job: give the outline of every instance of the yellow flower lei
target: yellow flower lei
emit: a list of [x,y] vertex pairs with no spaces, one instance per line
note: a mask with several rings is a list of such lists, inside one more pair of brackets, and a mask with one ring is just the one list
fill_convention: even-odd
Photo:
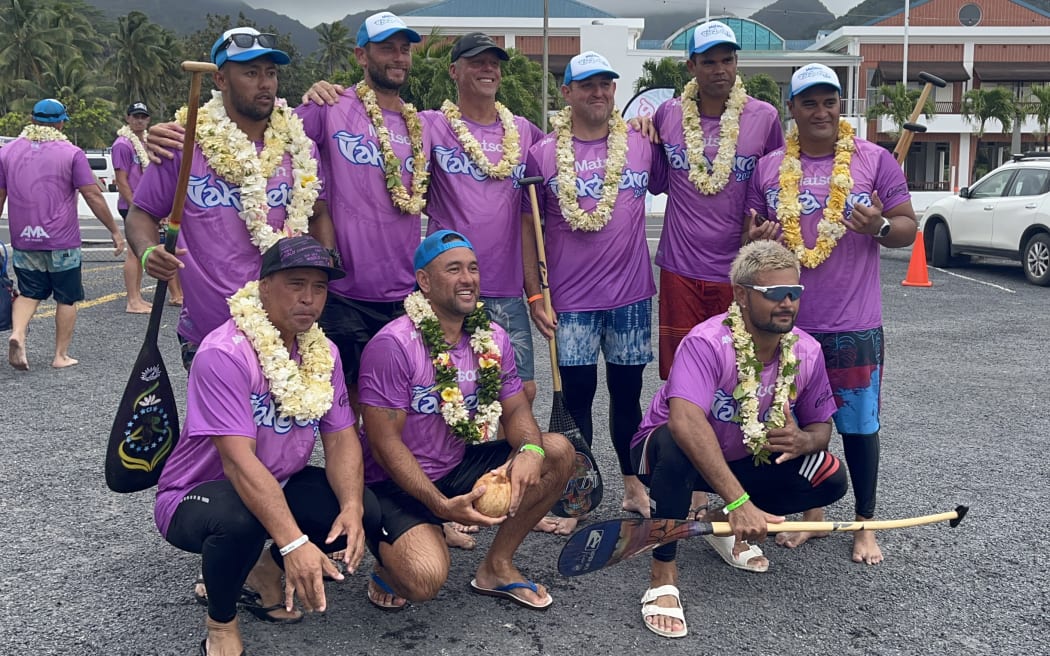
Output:
[[143,171],[149,166],[150,162],[145,146],[145,142],[148,141],[148,131],[144,131],[141,139],[125,124],[118,129],[117,135],[125,138],[129,140],[133,147],[140,166]]
[[829,183],[829,198],[817,227],[818,235],[814,248],[808,249],[805,245],[801,230],[801,207],[799,201],[799,186],[803,173],[800,158],[800,149],[797,126],[787,135],[785,153],[779,169],[779,183],[777,216],[782,226],[784,244],[795,253],[804,267],[815,268],[825,261],[846,231],[843,219],[848,195],[854,185],[850,167],[855,148],[854,130],[848,122],[840,120],[837,140],[835,145],[834,164]]
[[682,121],[687,157],[690,167],[688,178],[703,195],[714,195],[722,191],[728,182],[735,158],[740,126],[740,116],[747,101],[747,94],[741,79],[738,75],[730,93],[725,109],[720,118],[720,133],[718,151],[709,173],[704,157],[705,145],[699,107],[698,84],[694,78],[686,84],[682,94]]
[[427,163],[423,149],[422,124],[414,106],[409,103],[402,103],[400,113],[406,124],[411,145],[413,161],[412,192],[410,196],[402,182],[401,175],[401,161],[394,153],[388,129],[385,125],[381,109],[378,104],[375,92],[362,81],[355,86],[355,90],[365,109],[376,132],[383,157],[386,185],[393,205],[404,214],[420,214],[426,202],[424,197],[429,181],[429,174],[426,169]]
[[784,427],[786,420],[783,407],[796,395],[795,379],[799,369],[799,361],[792,348],[799,338],[794,332],[785,333],[780,340],[781,349],[778,371],[768,421],[764,423],[759,420],[759,404],[758,391],[761,385],[762,364],[755,355],[753,340],[745,325],[739,305],[734,301],[730,306],[724,324],[730,327],[736,359],[739,382],[732,395],[738,404],[738,420],[741,425],[744,445],[752,455],[756,465],[768,463],[770,452],[765,448],[768,441],[768,429]]
[[481,302],[465,320],[465,328],[471,334],[470,343],[473,352],[478,358],[477,395],[478,405],[472,421],[459,384],[459,371],[453,364],[437,317],[425,296],[418,291],[409,295],[404,302],[406,312],[427,345],[435,370],[435,389],[441,397],[441,413],[445,422],[456,436],[468,444],[482,443],[496,439],[503,407],[498,399],[501,388],[501,352],[493,337],[489,319]]
[[[213,98],[201,108],[197,122],[196,139],[210,166],[219,176],[239,187],[241,208],[238,214],[244,220],[253,244],[263,252],[283,237],[306,234],[320,186],[317,171],[317,162],[312,156],[313,144],[305,134],[301,120],[280,101],[274,108],[264,135],[264,149],[259,153],[245,133],[227,116],[220,91],[213,91]],[[282,232],[276,231],[268,223],[267,182],[281,162],[285,151],[291,154],[293,180],[291,196]],[[185,126],[187,112],[185,106],[176,112],[176,121]]]
[[29,124],[24,127],[19,136],[38,143],[54,141],[69,141],[64,133],[54,128],[45,125]]
[[446,99],[440,108],[464,150],[481,172],[493,179],[504,179],[511,175],[515,167],[522,161],[519,142],[519,133],[516,127],[513,114],[505,106],[496,101],[495,105],[498,117],[504,131],[502,142],[502,158],[497,164],[493,165],[483,151],[480,144],[463,120],[457,105]]
[[266,314],[260,299],[258,281],[250,281],[227,300],[231,314],[238,329],[247,337],[256,353],[280,415],[302,421],[314,421],[319,419],[333,406],[334,390],[331,382],[334,360],[327,339],[316,323],[305,332],[296,335],[302,364],[294,363],[279,333]]
[[605,227],[611,218],[613,206],[619,193],[619,188],[627,158],[627,125],[618,110],[614,108],[609,121],[609,133],[607,141],[607,153],[602,194],[595,208],[589,213],[580,208],[576,182],[576,162],[572,131],[571,108],[566,107],[550,121],[557,136],[556,152],[558,199],[563,217],[572,229],[595,232]]

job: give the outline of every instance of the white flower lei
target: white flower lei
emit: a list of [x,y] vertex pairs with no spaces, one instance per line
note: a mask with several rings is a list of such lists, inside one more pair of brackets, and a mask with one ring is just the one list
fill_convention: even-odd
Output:
[[414,106],[410,103],[401,103],[400,114],[405,122],[411,144],[413,168],[410,196],[403,183],[401,177],[401,161],[394,152],[389,133],[374,91],[362,80],[355,87],[355,92],[360,100],[375,130],[383,158],[383,167],[387,189],[393,205],[403,213],[411,215],[420,214],[426,203],[425,195],[429,182],[426,155],[423,150],[422,123]]
[[145,148],[145,142],[148,141],[148,132],[144,131],[141,140],[129,126],[125,124],[118,129],[117,135],[125,138],[129,140],[133,147],[141,169],[144,171],[149,165],[150,161]]
[[739,406],[738,415],[745,446],[753,456],[756,464],[769,463],[769,452],[765,447],[768,442],[767,433],[769,429],[783,427],[786,421],[784,407],[796,393],[794,381],[798,371],[798,359],[792,348],[799,337],[793,332],[785,333],[780,340],[781,349],[778,371],[768,421],[764,423],[759,420],[759,402],[758,393],[761,383],[762,363],[756,358],[753,340],[745,325],[739,305],[735,301],[730,305],[727,317],[724,322],[731,330],[738,374],[738,384],[732,393]]
[[59,130],[45,125],[30,124],[25,126],[19,136],[34,142],[68,141],[66,135]]
[[502,142],[502,158],[497,164],[493,165],[483,151],[480,144],[462,119],[458,106],[449,100],[445,100],[441,107],[442,112],[448,121],[464,150],[470,157],[479,170],[490,178],[503,179],[511,175],[521,160],[519,137],[513,114],[505,106],[496,101],[495,105],[498,117],[504,131]]
[[687,156],[690,167],[688,177],[698,191],[706,195],[714,195],[722,191],[728,182],[734,162],[740,126],[740,116],[747,101],[747,94],[741,79],[738,75],[730,93],[725,109],[720,118],[720,133],[718,151],[709,173],[704,158],[705,145],[699,107],[698,84],[694,78],[685,85],[682,96],[682,120]]
[[589,213],[580,208],[576,182],[575,152],[573,143],[571,109],[567,107],[551,119],[551,124],[557,134],[556,152],[558,197],[563,217],[572,229],[595,232],[605,227],[611,218],[613,206],[619,193],[619,188],[627,158],[627,126],[619,111],[614,108],[609,121],[609,132],[602,195],[594,209]]
[[296,335],[302,364],[297,365],[291,358],[279,332],[269,319],[260,301],[258,281],[250,281],[227,300],[236,327],[247,337],[256,353],[280,415],[302,421],[314,421],[320,419],[333,405],[334,391],[331,381],[334,362],[327,339],[316,323],[308,331]]
[[[202,107],[198,116],[196,138],[211,168],[221,177],[240,188],[241,209],[238,214],[244,220],[253,244],[263,252],[283,237],[306,234],[320,185],[317,175],[317,162],[312,156],[313,144],[305,134],[301,120],[281,103],[275,105],[264,135],[264,148],[260,153],[246,135],[227,115],[223,105],[221,92],[214,90],[212,99]],[[283,230],[278,232],[268,224],[267,182],[281,162],[285,151],[291,154],[293,185]],[[184,106],[176,115],[177,121],[185,126],[186,110]]]
[[486,442],[496,439],[503,408],[498,398],[501,382],[501,352],[493,337],[488,318],[480,302],[465,322],[466,330],[471,334],[470,343],[472,351],[478,358],[477,394],[478,405],[472,422],[459,383],[459,371],[452,363],[438,319],[426,297],[417,290],[404,300],[405,310],[427,346],[435,369],[435,389],[440,395],[442,417],[454,434],[468,444]]

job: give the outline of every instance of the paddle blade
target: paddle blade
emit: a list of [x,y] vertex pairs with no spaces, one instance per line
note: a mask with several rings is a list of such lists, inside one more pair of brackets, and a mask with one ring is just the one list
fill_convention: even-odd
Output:
[[649,551],[662,544],[693,536],[712,533],[711,525],[703,522],[662,519],[633,519],[608,520],[587,526],[570,536],[559,555],[558,566],[559,573],[565,576],[576,576],[596,571]]
[[554,394],[549,428],[550,432],[560,433],[568,439],[576,451],[574,471],[567,484],[563,495],[554,505],[550,512],[561,517],[579,517],[585,515],[598,506],[603,497],[603,485],[600,473],[590,448],[585,439],[566,408],[563,391],[557,390]]
[[128,493],[150,488],[157,483],[163,464],[173,450],[179,435],[179,418],[174,395],[167,371],[155,340],[147,339],[139,353],[118,408],[108,441],[105,465],[106,484],[113,492]]

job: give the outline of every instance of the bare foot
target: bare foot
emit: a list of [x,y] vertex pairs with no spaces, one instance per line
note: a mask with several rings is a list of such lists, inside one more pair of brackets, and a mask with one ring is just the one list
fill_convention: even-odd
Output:
[[12,336],[9,340],[9,364],[17,370],[28,371],[29,367],[23,343]]
[[583,518],[565,518],[549,515],[541,519],[533,529],[535,531],[550,533],[558,535],[569,535],[573,533],[576,528],[578,521]]
[[[494,590],[499,587],[512,583],[527,581],[526,577],[513,565],[497,570],[489,566],[486,559],[476,572],[475,578],[471,585],[484,590]],[[546,587],[537,583],[535,591],[525,587],[515,588],[509,593],[534,605],[542,607],[550,604],[551,598]]]
[[177,298],[173,298],[169,299],[168,304],[170,306],[182,306],[183,302],[182,296]]
[[55,356],[51,367],[58,369],[70,367],[78,364],[78,360],[72,358],[67,355],[61,356]]
[[[802,545],[810,539],[815,539],[827,537],[830,533],[826,531],[795,531],[791,532],[784,532],[778,533],[775,539],[776,544],[783,547],[792,548],[796,548]],[[817,522],[824,521],[825,517],[823,508],[805,510],[802,516],[802,521],[807,522]]]
[[397,595],[391,591],[384,590],[377,580],[383,581],[382,575],[377,569],[371,576],[368,584],[367,595],[370,602],[381,609],[386,610],[394,610],[403,608],[406,604],[407,600]]
[[[466,533],[477,532],[478,527],[469,527],[453,522],[447,522],[443,524],[443,530],[445,541],[447,546],[466,550],[473,550],[476,546],[476,540]],[[475,529],[470,532],[471,528]]]
[[852,557],[853,562],[862,563],[872,565],[881,563],[884,559],[880,547],[878,546],[874,532],[870,530],[855,531],[853,544]]
[[282,572],[273,560],[268,549],[265,549],[245,581],[245,585],[259,594],[259,605],[265,608],[279,606],[265,613],[274,621],[278,622],[292,620],[303,617],[303,613],[297,610],[287,611],[283,604],[285,597],[284,589],[281,580]]
[[144,301],[139,302],[130,302],[126,304],[125,312],[132,314],[150,314],[152,306]]
[[646,518],[650,518],[650,508],[648,494],[640,498],[634,497],[625,497],[622,504],[622,510],[639,514]]

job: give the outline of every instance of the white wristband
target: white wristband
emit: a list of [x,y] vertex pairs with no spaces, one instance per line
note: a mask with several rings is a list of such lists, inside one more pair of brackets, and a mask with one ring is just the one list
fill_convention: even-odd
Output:
[[279,552],[282,557],[286,556],[296,549],[308,542],[309,540],[308,536],[304,534],[287,545],[279,549]]

